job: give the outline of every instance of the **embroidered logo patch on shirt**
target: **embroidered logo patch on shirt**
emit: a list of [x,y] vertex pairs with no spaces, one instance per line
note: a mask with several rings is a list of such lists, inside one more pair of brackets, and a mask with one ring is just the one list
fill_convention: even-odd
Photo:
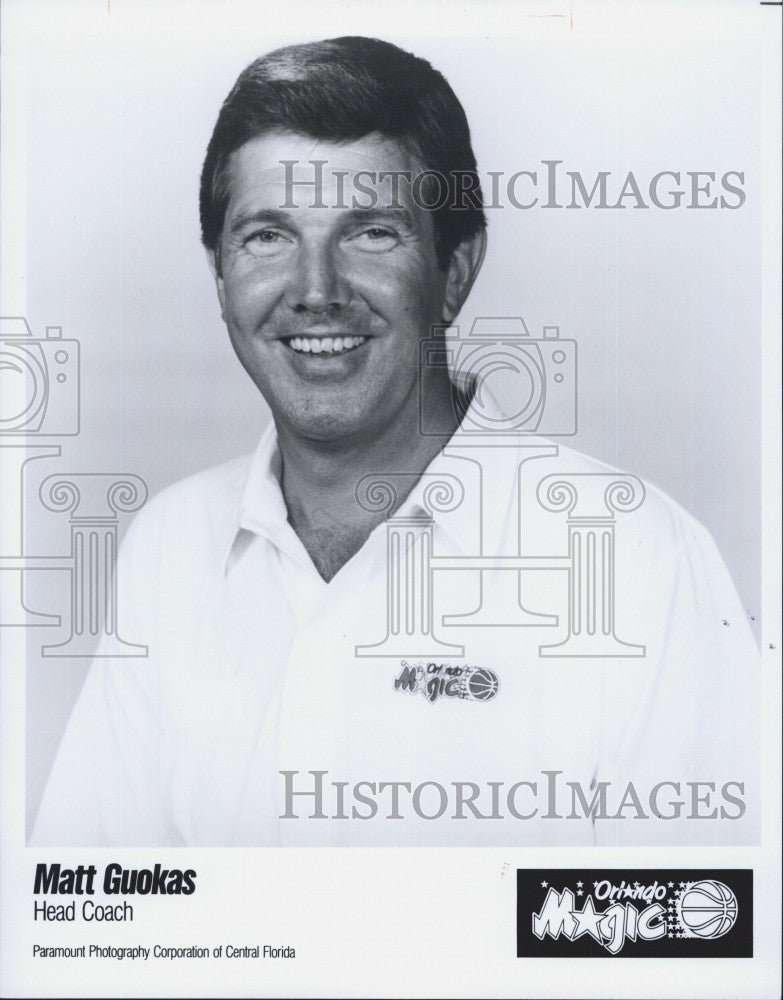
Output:
[[415,694],[419,693],[432,703],[442,697],[476,701],[490,701],[497,694],[499,683],[497,675],[491,670],[482,667],[460,666],[433,662],[410,664],[403,659],[401,672],[394,682],[395,690]]

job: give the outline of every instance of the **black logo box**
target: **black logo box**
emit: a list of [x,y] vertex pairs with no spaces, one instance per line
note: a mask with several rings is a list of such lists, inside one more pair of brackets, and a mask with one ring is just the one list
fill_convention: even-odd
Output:
[[[606,868],[556,869],[517,869],[517,957],[602,958],[748,958],[753,957],[753,871],[749,869],[656,869]],[[716,880],[731,889],[737,900],[736,921],[729,931],[714,939],[665,936],[655,940],[625,940],[622,948],[615,956],[587,932],[573,941],[561,933],[558,939],[546,934],[541,940],[533,931],[533,915],[540,913],[550,887],[560,892],[569,887],[576,895],[576,882],[583,883],[583,896],[574,899],[580,909],[589,895],[594,894],[594,884],[605,880],[619,887],[623,881],[627,885],[651,886],[655,882],[667,888],[666,896],[656,901],[666,907],[681,884]],[[640,912],[650,903],[642,899],[617,898],[596,900],[593,895],[594,909],[604,911],[613,901],[630,902]]]

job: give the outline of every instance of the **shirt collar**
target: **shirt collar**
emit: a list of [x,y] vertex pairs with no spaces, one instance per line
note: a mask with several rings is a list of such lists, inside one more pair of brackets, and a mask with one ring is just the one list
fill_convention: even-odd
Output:
[[[485,437],[475,431],[489,414],[490,424],[502,415],[502,409],[484,387],[481,402],[482,415],[478,415],[475,398],[471,403],[458,429],[445,448],[437,453],[397,512],[396,516],[429,517],[447,537],[456,553],[467,554],[474,550],[476,530],[480,528],[481,498],[466,487],[466,462],[455,455],[466,445],[465,458],[478,449],[492,449],[492,462],[505,483],[514,484],[520,437],[513,435]],[[282,464],[274,421],[263,434],[250,461],[237,521],[232,527],[223,563],[226,574],[255,534],[263,536],[297,559],[308,559],[303,546],[290,525],[280,483]],[[541,438],[525,435],[525,444],[544,443]],[[450,486],[455,490],[453,504],[447,496]],[[446,489],[437,490],[439,481],[447,484]]]
[[236,521],[232,524],[223,561],[224,573],[229,572],[254,535],[262,535],[277,543],[285,534],[285,529],[288,524],[286,508],[280,484],[282,461],[278,446],[274,422],[270,422],[263,434],[250,460]]
[[288,515],[281,489],[280,480],[282,468],[282,458],[279,450],[275,426],[272,421],[262,436],[251,460],[240,509],[238,527],[255,533],[273,537],[279,533],[287,522]]
[[[507,525],[508,515],[515,515],[509,505],[516,504],[516,493],[511,493],[517,481],[518,466],[522,458],[519,445],[553,444],[535,435],[497,432],[508,419],[502,406],[486,386],[482,386],[480,405],[475,395],[458,428],[446,446],[433,459],[397,513],[401,515],[429,516],[447,537],[454,552],[463,555],[474,555],[481,551],[499,551],[501,536]],[[482,494],[487,489],[497,491],[497,496],[490,498]],[[447,486],[439,488],[437,484],[446,481]]]
[[[448,447],[436,454],[396,513],[399,517],[431,518],[434,524],[448,537],[451,547],[461,554],[466,554],[472,549],[472,538],[478,525],[477,506],[466,483],[466,462],[448,455]],[[455,443],[456,434],[449,443]]]

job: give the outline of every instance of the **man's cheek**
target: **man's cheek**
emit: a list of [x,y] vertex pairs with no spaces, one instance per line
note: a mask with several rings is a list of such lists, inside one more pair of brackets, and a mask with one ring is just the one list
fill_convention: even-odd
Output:
[[237,322],[258,322],[267,319],[277,303],[283,299],[285,287],[281,282],[267,279],[261,279],[257,274],[234,275],[231,280],[224,283],[224,319],[226,314]]

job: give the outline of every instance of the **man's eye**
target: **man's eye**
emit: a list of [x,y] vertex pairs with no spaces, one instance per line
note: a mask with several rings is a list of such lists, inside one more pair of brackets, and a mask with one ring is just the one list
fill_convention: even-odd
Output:
[[255,240],[261,242],[274,242],[282,238],[279,232],[272,230],[264,230],[253,234],[248,238],[252,241]]
[[356,234],[352,239],[360,248],[370,250],[384,250],[389,249],[396,245],[399,240],[399,236],[395,231],[382,227],[374,227],[365,228]]
[[245,245],[252,253],[261,254],[278,251],[284,245],[288,242],[286,236],[278,230],[266,229],[250,234],[245,240]]

